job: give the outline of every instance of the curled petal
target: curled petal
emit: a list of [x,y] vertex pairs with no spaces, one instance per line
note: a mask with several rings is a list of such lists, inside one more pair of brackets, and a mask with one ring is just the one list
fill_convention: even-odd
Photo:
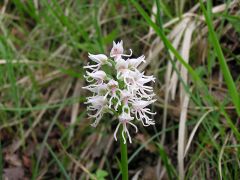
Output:
[[127,122],[135,128],[135,131],[137,134],[138,130],[137,126],[130,122]]
[[129,142],[132,143],[131,137],[127,128],[126,129],[125,131],[128,136]]
[[114,133],[114,137],[117,142],[117,133],[119,128],[121,124],[122,123],[118,123],[118,124]]

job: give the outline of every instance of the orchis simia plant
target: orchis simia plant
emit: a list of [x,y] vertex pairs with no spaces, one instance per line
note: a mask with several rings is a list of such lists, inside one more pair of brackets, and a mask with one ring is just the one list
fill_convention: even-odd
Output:
[[93,95],[87,98],[86,104],[88,104],[87,109],[89,112],[88,116],[96,120],[91,124],[95,128],[105,113],[109,113],[118,118],[118,124],[113,136],[117,142],[117,134],[119,130],[121,141],[126,147],[126,135],[131,144],[132,140],[128,128],[131,127],[138,133],[138,129],[134,122],[135,121],[140,121],[145,126],[154,125],[154,121],[151,117],[155,114],[147,107],[155,101],[154,97],[153,88],[147,84],[156,79],[152,76],[144,75],[144,72],[140,72],[137,68],[141,63],[145,63],[145,58],[143,55],[137,58],[130,58],[132,55],[132,51],[130,48],[130,55],[124,54],[123,42],[121,41],[117,43],[113,42],[113,46],[110,53],[110,57],[103,54],[94,55],[89,53],[89,57],[92,63],[87,64],[84,68],[87,69],[85,79],[91,84],[83,88],[91,91]]

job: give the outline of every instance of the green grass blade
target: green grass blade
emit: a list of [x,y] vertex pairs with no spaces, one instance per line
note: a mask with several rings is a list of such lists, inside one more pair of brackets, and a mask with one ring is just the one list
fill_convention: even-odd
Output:
[[36,164],[34,168],[33,173],[32,179],[36,179],[36,177],[38,173],[41,160],[43,153],[44,147],[46,146],[47,142],[47,140],[51,131],[52,130],[54,125],[56,124],[58,117],[62,110],[64,106],[61,106],[53,118],[53,119],[48,128],[45,135],[42,143],[40,149],[39,156],[38,156]]
[[173,17],[170,11],[170,8],[165,4],[163,4],[165,3],[161,0],[157,2],[159,3],[159,4],[164,13],[168,18],[172,19]]
[[223,114],[225,118],[227,123],[232,130],[239,142],[240,140],[240,134],[236,126],[232,121],[224,109],[222,107],[222,114]]
[[157,34],[162,40],[167,48],[172,52],[177,59],[188,71],[192,77],[195,82],[199,84],[197,85],[204,86],[204,84],[198,75],[192,68],[189,64],[188,65],[179,53],[173,46],[171,43],[160,28],[155,24],[144,10],[139,4],[137,1],[133,0],[131,0],[132,3],[139,12],[150,26],[152,27]]
[[174,175],[176,179],[176,171],[174,167],[171,163],[166,152],[161,144],[157,144],[158,148],[159,154],[164,165],[167,171],[167,172],[169,179],[174,179]]
[[98,10],[99,6],[98,8],[98,3],[96,2],[99,2],[95,0],[94,3],[94,24],[96,31],[97,35],[98,43],[100,47],[101,52],[104,53],[104,44],[103,37],[101,32],[101,28],[99,24]]
[[161,11],[160,1],[159,0],[155,0],[157,8],[157,16],[156,18],[157,24],[161,27],[159,28],[163,29],[162,23],[163,24],[162,22]]
[[70,180],[71,179],[67,173],[63,165],[58,158],[49,145],[46,143],[46,146],[52,156],[56,162],[58,166],[60,169],[60,170],[67,180]]
[[210,9],[207,11],[202,2],[203,1],[200,1],[201,7],[203,11],[204,15],[209,31],[209,35],[212,42],[213,47],[216,54],[218,58],[221,70],[222,70],[223,76],[227,85],[229,92],[230,95],[232,99],[232,101],[235,106],[237,112],[240,117],[240,98],[236,87],[234,82],[227,64],[224,56],[219,42],[216,34],[214,31],[213,23],[211,17]]

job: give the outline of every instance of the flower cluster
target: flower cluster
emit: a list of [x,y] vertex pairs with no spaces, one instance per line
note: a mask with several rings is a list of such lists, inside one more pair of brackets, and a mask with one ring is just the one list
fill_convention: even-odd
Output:
[[123,133],[126,133],[131,144],[132,141],[126,125],[132,125],[137,133],[138,129],[133,122],[134,119],[141,121],[144,126],[154,125],[154,120],[150,117],[155,114],[151,112],[148,106],[155,101],[152,87],[146,84],[156,79],[152,76],[148,76],[144,75],[144,72],[140,72],[137,68],[141,63],[145,62],[144,55],[137,58],[129,58],[132,56],[132,52],[131,48],[129,55],[124,54],[123,43],[122,41],[117,43],[113,42],[113,46],[111,50],[109,58],[103,54],[94,55],[89,53],[89,58],[95,63],[84,66],[85,69],[87,69],[85,79],[91,84],[83,88],[92,92],[93,96],[87,98],[86,104],[88,104],[87,110],[89,111],[89,117],[96,118],[92,126],[96,127],[99,122],[105,113],[110,113],[117,116],[119,122],[113,136],[117,140],[117,133],[121,124],[123,125],[122,135],[125,143],[127,143]]

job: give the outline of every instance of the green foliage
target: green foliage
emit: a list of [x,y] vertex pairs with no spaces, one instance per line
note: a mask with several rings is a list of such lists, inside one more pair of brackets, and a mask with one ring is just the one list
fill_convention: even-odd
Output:
[[159,154],[161,158],[165,168],[166,168],[169,180],[170,179],[174,179],[178,176],[177,175],[176,171],[174,167],[170,161],[168,156],[166,152],[162,146],[161,144],[157,144],[159,150]]
[[[1,178],[5,168],[12,166],[4,157],[9,148],[17,142],[22,142],[15,154],[20,156],[21,161],[29,152],[29,148],[32,153],[29,158],[31,166],[25,173],[28,178],[49,178],[55,170],[60,179],[70,179],[75,163],[58,146],[58,142],[88,170],[89,174],[77,167],[83,179],[89,177],[93,179],[118,179],[122,173],[116,170],[121,164],[120,160],[115,161],[120,152],[114,143],[106,155],[105,138],[112,137],[113,127],[109,126],[110,116],[104,117],[104,123],[99,128],[95,129],[90,126],[91,120],[87,119],[85,101],[87,94],[81,87],[85,84],[83,67],[88,61],[88,52],[95,54],[109,52],[113,40],[117,41],[122,39],[126,48],[132,47],[136,57],[149,52],[153,53],[159,47],[151,46],[160,38],[164,45],[164,50],[158,53],[155,58],[146,60],[151,62],[144,71],[154,72],[156,77],[155,90],[157,102],[154,107],[158,113],[155,117],[156,123],[156,132],[149,128],[141,128],[140,136],[145,138],[136,140],[129,148],[128,166],[133,169],[133,164],[140,159],[144,162],[130,172],[130,178],[135,169],[144,169],[151,157],[156,160],[160,159],[169,179],[177,179],[176,146],[180,105],[178,100],[170,100],[167,105],[168,111],[166,129],[161,129],[162,115],[164,104],[165,79],[167,68],[166,62],[170,61],[179,81],[191,98],[187,118],[186,128],[189,135],[204,113],[210,109],[214,110],[201,123],[195,134],[185,159],[186,171],[186,179],[210,179],[209,172],[220,179],[219,165],[222,169],[222,179],[238,179],[240,175],[239,170],[239,144],[240,138],[239,127],[240,97],[239,93],[240,77],[238,72],[234,69],[239,67],[239,44],[236,39],[231,39],[232,44],[228,45],[227,36],[233,32],[239,35],[240,31],[239,7],[235,6],[231,11],[227,9],[216,14],[211,13],[213,1],[207,1],[198,6],[198,1],[169,1],[163,0],[157,1],[137,0],[105,1],[72,0],[66,1],[50,0],[32,1],[13,0],[1,2],[0,31],[0,169]],[[185,14],[192,15],[189,19],[201,23],[194,32],[189,64],[181,56],[179,50],[175,48],[169,35],[177,24],[185,18]],[[188,71],[190,84],[183,82],[180,72],[176,66],[176,62],[180,62]],[[205,42],[206,54],[203,58],[205,62],[199,61],[202,52],[199,47],[199,42]],[[116,72],[110,67],[106,67],[105,71],[111,76],[116,76]],[[166,144],[160,144],[159,140],[164,132],[166,134]],[[97,168],[100,162],[105,155],[103,170]],[[219,69],[223,76],[223,83],[216,84],[219,79]],[[155,146],[155,151],[150,153],[147,148],[151,145]],[[157,13],[152,13],[153,5],[156,5]],[[189,14],[189,10],[195,6],[199,7]],[[148,37],[149,29],[153,29],[153,35]],[[232,45],[237,46],[235,51],[231,50]],[[124,88],[123,83],[119,81],[119,87]],[[195,38],[202,33],[200,41]],[[169,57],[170,52],[174,55],[175,59]],[[91,154],[83,155],[86,150]],[[221,1],[214,1],[214,6]],[[208,29],[208,34],[202,32]],[[82,84],[77,89],[77,83]],[[100,156],[95,158],[95,154]]]
[[215,52],[219,60],[220,66],[226,83],[228,87],[229,93],[235,106],[235,107],[239,117],[240,115],[240,95],[238,92],[234,82],[227,64],[222,51],[221,47],[219,43],[218,38],[215,32],[214,31],[213,25],[211,17],[211,10],[209,7],[208,10],[206,10],[201,0],[201,7],[203,11],[209,30],[209,34],[212,44],[214,48],[214,52]]
[[96,171],[96,172],[95,176],[97,180],[106,180],[108,176],[108,175],[107,171],[99,169]]

